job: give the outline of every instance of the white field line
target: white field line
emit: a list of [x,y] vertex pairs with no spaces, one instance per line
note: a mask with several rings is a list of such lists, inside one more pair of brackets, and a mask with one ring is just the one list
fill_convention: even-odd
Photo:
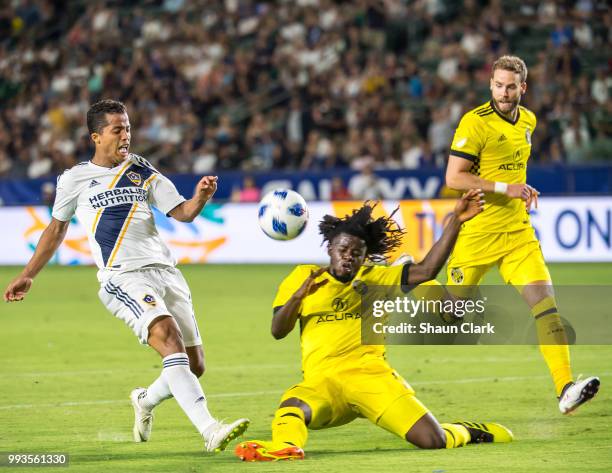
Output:
[[[549,375],[535,375],[533,376],[486,377],[446,380],[418,381],[409,384],[416,386],[438,385],[445,384],[464,384],[477,383],[500,382],[510,382],[543,379],[549,378]],[[17,404],[0,406],[0,410],[53,408],[62,407],[74,407],[111,404],[128,404],[130,399],[111,400],[83,401],[75,401],[55,403],[31,404]],[[254,391],[207,394],[207,398],[222,398],[245,397],[265,395],[279,395],[283,392],[279,390],[269,390],[265,391]],[[600,376],[607,376],[612,375],[612,372],[599,373]]]
[[[52,377],[77,376],[116,375],[132,375],[135,373],[154,372],[158,373],[161,372],[161,366],[157,368],[153,367],[147,368],[95,370],[63,371],[33,372],[18,372],[12,373],[0,372],[0,378],[9,377],[19,378],[24,377]],[[252,370],[254,367],[247,365],[230,365],[226,366],[207,367],[205,372],[230,371],[237,371]],[[257,369],[280,369],[293,367],[297,367],[300,365],[284,364],[257,364]]]
[[[131,401],[126,397],[126,399],[116,400],[79,401],[64,402],[56,403],[32,404],[17,404],[4,406],[0,406],[0,410],[21,409],[65,407],[74,407],[98,405],[111,404],[127,404]],[[278,391],[263,391],[241,392],[210,394],[205,395],[208,398],[221,398],[244,397],[264,395],[281,394],[283,391]]]
[[[0,378],[54,377],[73,376],[85,376],[130,374],[148,372],[159,372],[161,368],[152,368],[94,370],[64,371],[26,372],[18,372],[10,373],[0,371]],[[212,372],[243,371],[247,370],[251,371],[253,367],[245,364],[239,365],[218,365],[205,368],[207,373]],[[495,357],[488,357],[486,358],[460,358],[461,363],[490,363],[507,362],[509,358]],[[257,370],[263,370],[268,369],[273,370],[286,368],[289,369],[299,369],[299,363],[289,363],[285,364],[257,364]],[[538,359],[539,354],[526,358],[512,360],[513,362],[529,362]],[[451,358],[445,359],[439,358],[435,358],[435,363],[445,363],[456,362],[458,358]],[[581,356],[581,359],[585,358]]]

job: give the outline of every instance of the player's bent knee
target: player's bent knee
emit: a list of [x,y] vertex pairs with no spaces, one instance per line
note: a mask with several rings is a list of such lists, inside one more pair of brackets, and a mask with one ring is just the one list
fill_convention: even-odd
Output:
[[426,414],[421,417],[405,435],[406,440],[419,448],[426,449],[437,449],[446,448],[446,434],[431,414]]
[[293,397],[285,400],[279,405],[280,408],[285,407],[296,407],[302,410],[304,414],[304,423],[308,426],[312,418],[312,410],[310,406],[305,402],[298,398]]
[[185,352],[181,331],[175,321],[171,316],[163,316],[154,320],[149,327],[149,337],[148,341],[150,346],[154,348],[163,356],[174,353]]

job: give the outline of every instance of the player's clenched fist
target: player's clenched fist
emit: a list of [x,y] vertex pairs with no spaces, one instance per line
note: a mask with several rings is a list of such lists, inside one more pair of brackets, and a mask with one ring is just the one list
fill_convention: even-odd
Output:
[[217,184],[218,176],[203,176],[196,186],[196,194],[201,197],[204,201],[208,201],[213,195],[217,189]]
[[4,302],[10,302],[21,301],[29,290],[32,284],[32,279],[27,277],[19,276],[12,281],[7,288],[4,294]]

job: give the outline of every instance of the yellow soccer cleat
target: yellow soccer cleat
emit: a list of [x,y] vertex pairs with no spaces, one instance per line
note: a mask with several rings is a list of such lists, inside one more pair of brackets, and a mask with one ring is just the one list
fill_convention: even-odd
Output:
[[514,438],[512,433],[509,429],[498,423],[487,423],[465,422],[455,422],[454,424],[460,425],[466,428],[470,434],[471,438],[470,443],[507,443],[513,441]]
[[285,443],[275,443],[268,441],[251,440],[242,442],[237,445],[235,449],[235,454],[240,460],[252,462],[261,461],[296,460],[300,460],[304,458],[304,452],[302,448]]

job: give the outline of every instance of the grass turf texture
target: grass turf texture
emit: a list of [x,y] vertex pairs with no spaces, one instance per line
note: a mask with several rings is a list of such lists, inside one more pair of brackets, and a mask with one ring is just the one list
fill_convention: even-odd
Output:
[[[512,429],[517,440],[511,444],[469,446],[455,450],[421,451],[362,419],[340,428],[310,432],[306,461],[269,464],[244,464],[233,457],[233,444],[221,455],[205,455],[202,441],[173,399],[158,407],[151,442],[137,445],[131,441],[133,413],[127,397],[134,386],[146,386],[160,373],[160,359],[150,348],[140,347],[129,329],[108,314],[97,298],[95,269],[49,267],[40,274],[26,302],[0,305],[2,328],[0,379],[0,452],[66,452],[71,455],[69,471],[235,472],[302,471],[408,471],[417,472],[503,471],[555,472],[571,471],[612,472],[612,346],[577,346],[572,349],[574,374],[599,374],[604,387],[595,400],[567,418],[559,414],[549,374],[536,346],[389,347],[390,363],[417,389],[417,395],[440,421],[471,420],[501,422]],[[181,267],[191,287],[205,346],[207,371],[201,380],[213,414],[222,418],[251,417],[252,425],[245,438],[269,439],[272,416],[282,391],[301,379],[297,330],[281,342],[269,336],[270,306],[276,288],[290,266],[206,266]],[[554,281],[558,284],[612,284],[612,265],[596,264],[551,264]],[[18,268],[0,268],[2,287],[18,272]],[[497,274],[490,274],[487,283],[500,282]]]

